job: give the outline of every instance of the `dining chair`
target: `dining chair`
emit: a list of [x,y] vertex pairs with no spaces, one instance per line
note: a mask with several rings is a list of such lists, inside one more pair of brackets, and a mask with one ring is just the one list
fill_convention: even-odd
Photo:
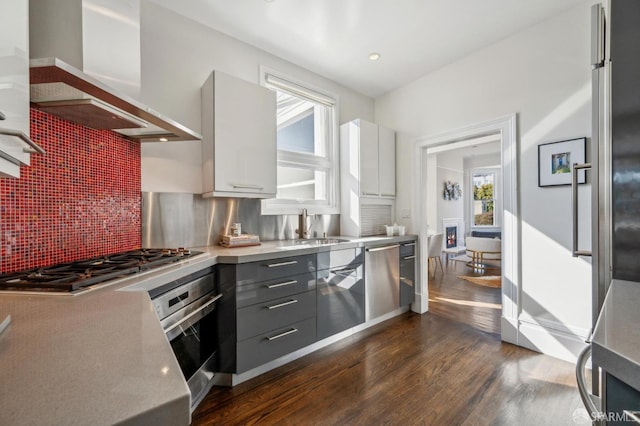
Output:
[[441,258],[442,254],[442,249],[444,233],[440,233],[431,235],[428,241],[428,269],[431,269],[431,262],[433,261],[434,266],[433,269],[433,277],[435,278],[436,272],[439,263],[442,274],[444,274]]

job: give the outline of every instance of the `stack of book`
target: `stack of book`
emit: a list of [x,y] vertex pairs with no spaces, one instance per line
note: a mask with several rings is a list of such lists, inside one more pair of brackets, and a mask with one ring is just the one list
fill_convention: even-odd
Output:
[[248,234],[243,234],[238,236],[232,235],[223,235],[219,244],[224,247],[241,247],[261,245],[260,240],[258,235]]

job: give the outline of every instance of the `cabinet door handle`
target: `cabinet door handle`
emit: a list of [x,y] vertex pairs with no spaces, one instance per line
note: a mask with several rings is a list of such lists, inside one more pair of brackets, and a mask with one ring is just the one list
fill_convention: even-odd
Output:
[[295,328],[293,328],[285,332],[278,334],[274,336],[268,336],[267,339],[268,341],[272,341],[286,336],[297,332],[299,330]]
[[409,256],[403,257],[403,260],[406,260],[415,259],[416,256],[414,255]]
[[47,152],[29,138],[26,134],[20,131],[0,128],[0,134],[17,137],[21,139],[24,143],[28,145],[28,148],[24,151],[30,153],[35,153],[44,154]]
[[265,265],[270,268],[284,266],[296,264],[298,263],[298,262],[294,260],[292,261],[283,262],[277,263],[269,264]]
[[369,196],[378,196],[379,194],[377,193],[363,192],[362,195]]
[[412,246],[416,246],[416,244],[417,243],[414,242],[410,243],[402,244],[402,246],[407,247]]
[[274,305],[269,305],[265,306],[270,310],[286,306],[293,304],[298,303],[298,300],[294,299],[289,300],[289,301],[281,303]]
[[288,281],[280,283],[267,285],[265,286],[270,289],[296,284],[299,282],[296,280],[290,280],[292,281]]
[[381,196],[391,197],[395,197],[395,194],[382,193]]
[[240,189],[251,189],[260,190],[260,191],[264,189],[264,187],[259,185],[251,184],[232,184],[233,188]]

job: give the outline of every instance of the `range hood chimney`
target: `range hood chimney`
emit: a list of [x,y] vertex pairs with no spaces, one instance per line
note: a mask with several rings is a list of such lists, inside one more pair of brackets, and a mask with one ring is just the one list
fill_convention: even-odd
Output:
[[144,142],[192,140],[201,140],[201,135],[140,103],[140,0],[29,0],[31,102],[34,107],[68,120],[96,129],[111,129],[132,140]]

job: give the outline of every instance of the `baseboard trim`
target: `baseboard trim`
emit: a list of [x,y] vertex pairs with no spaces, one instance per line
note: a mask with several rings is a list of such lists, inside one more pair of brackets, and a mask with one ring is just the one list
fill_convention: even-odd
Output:
[[575,363],[579,354],[586,345],[584,338],[576,334],[568,333],[555,329],[536,324],[524,322],[520,321],[518,337],[516,344],[531,350],[573,363]]

